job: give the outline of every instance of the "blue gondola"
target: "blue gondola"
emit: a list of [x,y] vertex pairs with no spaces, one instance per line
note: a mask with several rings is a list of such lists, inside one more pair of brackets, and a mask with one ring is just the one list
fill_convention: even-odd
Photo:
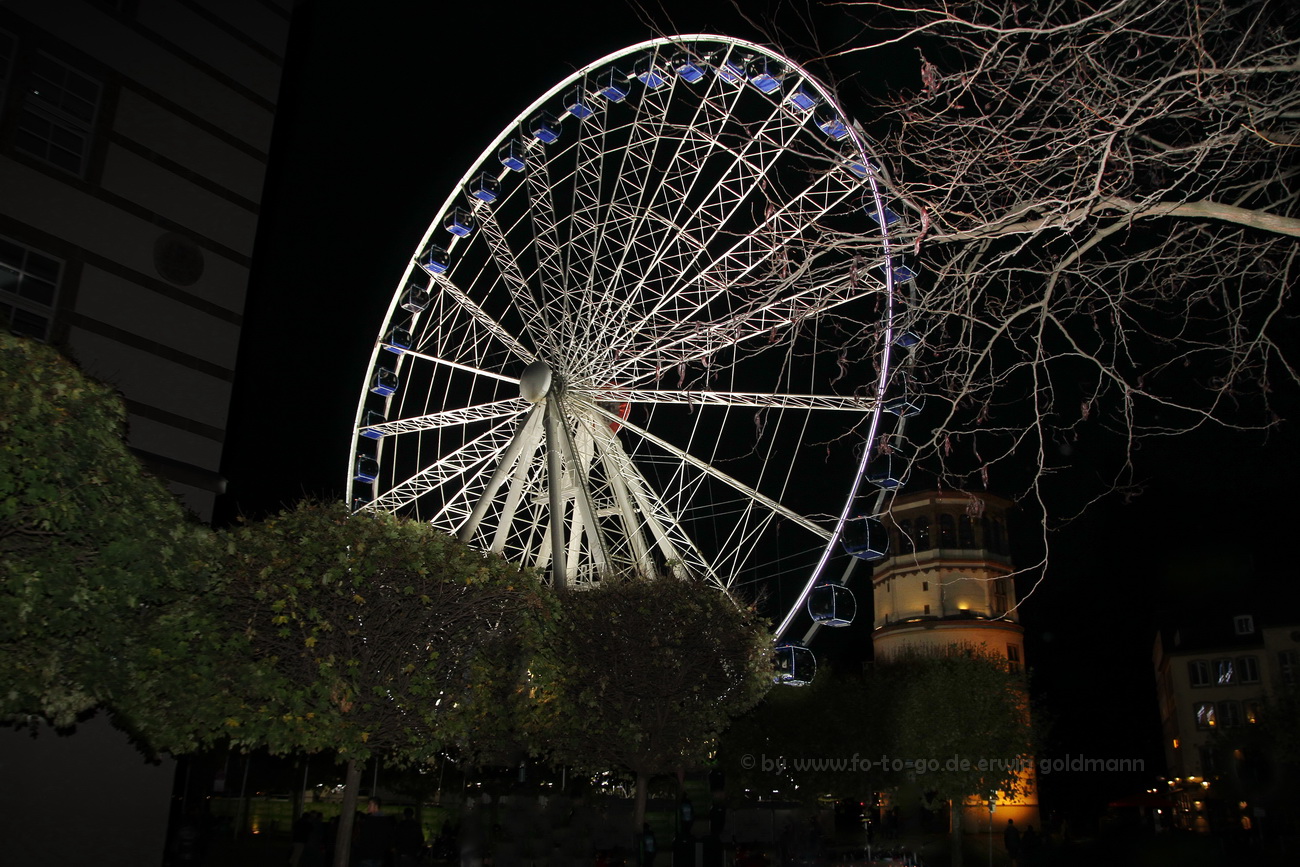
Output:
[[597,80],[598,92],[610,102],[620,102],[627,97],[629,90],[626,74],[611,66],[600,73]]
[[484,172],[471,180],[466,189],[467,193],[472,197],[488,204],[494,203],[499,196],[499,180],[488,172]]
[[657,89],[667,83],[667,77],[656,65],[654,55],[645,55],[634,64],[633,75],[647,87],[652,90]]
[[384,348],[388,351],[398,355],[402,354],[412,346],[412,337],[409,330],[399,327],[393,327],[386,336]]
[[453,209],[447,216],[444,222],[444,226],[449,233],[460,237],[465,237],[472,233],[474,226],[473,218],[467,210],[458,207]]
[[387,421],[384,415],[373,410],[368,410],[365,418],[363,428],[360,432],[360,436],[371,439],[381,439],[384,435],[382,431],[373,429],[377,426],[383,424]]
[[917,390],[910,376],[904,371],[899,376],[895,387],[898,392],[895,396],[886,399],[882,407],[887,412],[903,418],[910,418],[920,413],[924,407],[924,395]]
[[899,346],[905,348],[910,348],[918,345],[921,341],[921,337],[914,332],[907,330],[902,330],[895,335],[894,339],[894,343]]
[[396,391],[399,385],[399,379],[396,373],[390,369],[380,367],[376,370],[374,379],[372,381],[370,391],[381,396],[390,396]]
[[379,463],[375,458],[365,455],[357,455],[354,477],[357,482],[368,483],[372,483],[378,478],[379,472]]
[[835,140],[840,140],[848,136],[849,130],[845,121],[831,105],[823,105],[818,107],[814,115],[814,121],[819,129],[826,135]]
[[806,686],[812,682],[816,671],[816,660],[811,650],[800,644],[791,642],[778,645],[774,652],[774,683],[793,686]]
[[529,131],[534,137],[545,144],[552,144],[560,138],[560,131],[557,119],[548,112],[541,112],[529,121]]
[[821,99],[815,89],[805,82],[801,82],[791,90],[787,98],[794,107],[801,111],[810,111],[819,104]]
[[595,109],[588,94],[583,86],[579,85],[568,92],[564,99],[565,110],[579,120],[585,119],[595,114]]
[[887,206],[882,206],[878,209],[874,197],[867,196],[864,200],[864,212],[879,225],[886,227],[893,226],[901,220],[901,216]]
[[504,145],[498,152],[498,159],[505,167],[513,171],[522,171],[526,166],[525,147],[521,141],[511,140]]
[[825,584],[813,588],[809,594],[806,605],[807,611],[814,622],[822,626],[833,627],[843,627],[851,624],[856,614],[856,601],[850,589],[840,584]]
[[431,296],[427,288],[416,283],[410,283],[401,303],[402,308],[413,313],[423,312],[428,306],[431,300]]
[[[908,282],[915,279],[918,275],[917,271],[909,264],[902,260],[895,258],[890,265],[894,284],[896,285]],[[882,270],[887,266],[881,265]]]
[[889,490],[900,488],[906,484],[910,469],[910,459],[897,447],[893,447],[889,452],[879,452],[872,458],[867,471],[867,480],[878,487]]
[[784,75],[784,71],[780,64],[766,57],[759,57],[751,60],[747,63],[745,69],[747,77],[754,86],[763,93],[770,94],[780,89]]
[[703,79],[707,67],[704,61],[685,52],[680,52],[674,55],[670,63],[672,68],[680,78],[688,83],[693,84]]
[[449,269],[449,257],[447,249],[432,243],[425,247],[417,259],[417,263],[424,271],[432,276],[443,274]]
[[717,73],[720,78],[730,83],[736,83],[742,81],[745,76],[745,69],[749,58],[739,58],[734,55],[717,65]]
[[882,522],[876,518],[868,516],[858,516],[846,521],[841,536],[841,543],[847,553],[862,560],[871,561],[882,559],[889,554],[889,535]]

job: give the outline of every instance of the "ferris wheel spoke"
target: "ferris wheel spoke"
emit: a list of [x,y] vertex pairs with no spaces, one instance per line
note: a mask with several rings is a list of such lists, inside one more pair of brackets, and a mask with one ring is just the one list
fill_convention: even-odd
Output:
[[[674,367],[706,359],[721,349],[729,348],[760,339],[773,340],[797,323],[858,299],[865,293],[847,280],[834,279],[810,285],[800,291],[786,294],[768,303],[755,306],[727,319],[699,327],[673,339],[651,344],[637,351],[624,353],[610,368],[608,375],[610,380],[631,385],[658,378]],[[878,286],[872,291],[882,291]]]
[[[454,309],[458,309],[469,316],[470,320],[482,328],[490,338],[496,340],[518,358],[527,362],[533,361],[536,356],[514,337],[499,321],[471,299],[469,295],[443,274],[433,276],[434,285],[440,290],[440,295],[449,300]],[[475,335],[469,335],[465,340],[481,355],[483,351],[479,341]],[[426,320],[430,326],[439,324],[435,317],[429,316]]]
[[508,398],[478,405],[447,410],[365,426],[361,428],[362,435],[376,438],[394,435],[434,431],[449,427],[455,427],[520,414],[528,405],[520,398]]
[[618,415],[597,404],[593,404],[593,409],[612,423],[618,424],[670,454],[683,463],[727,485],[768,509],[827,541],[831,539],[832,532],[822,527],[764,494],[647,430],[623,419]]
[[418,359],[435,364],[478,376],[518,385],[519,377],[513,377],[454,361],[450,359],[442,358],[414,350],[406,350],[403,354],[403,359]]
[[658,493],[624,449],[608,424],[600,424],[595,429],[595,440],[619,513],[636,567],[645,574],[654,574],[655,562],[650,550],[656,550],[665,567],[678,577],[695,576],[705,578],[723,589],[731,583],[719,573],[691,539],[675,513]]
[[508,420],[498,424],[411,476],[393,485],[372,502],[371,508],[390,511],[400,510],[451,481],[492,462],[494,458],[498,458],[508,446],[511,439],[509,435],[512,426]]
[[856,413],[871,413],[877,402],[874,396],[793,394],[750,392],[729,392],[698,390],[669,390],[665,389],[643,390],[618,387],[593,391],[597,400],[616,403],[674,404],[692,406],[715,406],[769,408],[786,410],[801,409],[852,411]]
[[539,305],[505,234],[497,222],[496,215],[490,206],[481,203],[476,212],[486,244],[501,276],[502,281],[515,306],[522,314],[522,329],[531,337],[533,345],[549,350],[555,349],[547,343],[554,332],[550,328],[550,318],[545,310]]

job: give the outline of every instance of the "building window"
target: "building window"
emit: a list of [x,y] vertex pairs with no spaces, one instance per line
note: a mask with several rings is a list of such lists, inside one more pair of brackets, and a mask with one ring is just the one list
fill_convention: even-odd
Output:
[[1261,705],[1259,701],[1253,700],[1244,702],[1244,714],[1246,722],[1253,725],[1259,722],[1261,714]]
[[25,83],[25,94],[18,117],[14,143],[18,149],[58,167],[78,175],[83,174],[100,95],[100,84],[49,56],[38,53],[32,55]]
[[1238,726],[1242,724],[1242,712],[1240,703],[1233,700],[1228,700],[1219,702],[1217,708],[1218,715],[1217,720],[1218,725],[1229,727]]
[[928,585],[928,581],[923,581],[922,584],[922,591],[924,592],[928,592],[929,587]]
[[1259,674],[1258,659],[1254,656],[1244,656],[1237,659],[1237,675],[1240,683],[1257,683],[1260,679]]
[[1249,635],[1254,634],[1255,630],[1252,615],[1239,615],[1234,617],[1234,630],[1236,635]]
[[968,515],[963,515],[958,518],[958,543],[960,548],[967,549],[972,549],[976,547],[975,540],[974,524],[972,518]]
[[993,613],[996,615],[1002,615],[1008,610],[1008,603],[1007,579],[1001,578],[993,580]]
[[898,549],[901,554],[913,553],[914,549],[914,539],[912,535],[912,524],[910,519],[902,519],[898,524],[898,534],[899,542]]
[[57,295],[61,266],[60,262],[0,237],[0,317],[13,332],[47,340]]
[[938,519],[939,544],[938,547],[943,548],[953,548],[956,536],[955,522],[953,516],[948,514],[941,514]]
[[1230,659],[1218,659],[1213,661],[1213,671],[1216,685],[1222,686],[1231,685],[1237,682],[1234,660]]
[[1189,681],[1190,685],[1194,687],[1202,687],[1211,685],[1212,682],[1208,663],[1204,660],[1195,660],[1188,663]]
[[931,549],[931,520],[927,517],[921,517],[916,520],[916,530],[915,539],[917,550],[925,551]]
[[1215,706],[1213,702],[1198,702],[1194,706],[1196,725],[1197,729],[1210,729],[1216,727],[1216,717]]
[[1296,652],[1293,650],[1284,650],[1278,652],[1278,658],[1279,672],[1282,683],[1286,685],[1292,685],[1296,683]]
[[930,608],[931,608],[930,604],[925,604],[924,607],[923,614],[928,615],[931,613]]
[[1018,645],[1012,644],[1007,644],[1007,657],[1013,670],[1019,670],[1020,666],[1020,649]]

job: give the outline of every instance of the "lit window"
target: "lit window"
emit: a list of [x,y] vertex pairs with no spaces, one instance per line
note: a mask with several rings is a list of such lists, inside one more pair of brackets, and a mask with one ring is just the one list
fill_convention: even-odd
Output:
[[1255,630],[1252,615],[1239,615],[1234,618],[1234,630],[1237,635],[1247,635],[1254,634]]
[[78,175],[83,173],[100,94],[100,84],[47,55],[35,54],[31,59],[25,96],[19,114],[14,142],[17,148],[44,161]]
[[1248,701],[1244,703],[1244,714],[1246,722],[1253,725],[1259,722],[1261,714],[1261,704],[1257,701]]
[[1259,681],[1259,670],[1257,657],[1253,656],[1244,656],[1237,659],[1237,675],[1241,683],[1255,683]]
[[916,522],[915,540],[917,549],[922,551],[931,549],[931,534],[930,530],[931,524],[929,517],[919,517]]
[[1195,704],[1194,709],[1197,729],[1209,729],[1215,727],[1216,723],[1216,717],[1215,706],[1213,702],[1200,702]]
[[1181,745],[1179,738],[1172,738],[1172,745],[1174,749],[1179,749]]
[[6,239],[0,237],[0,323],[6,323],[13,332],[47,340],[56,299],[61,266],[59,262]]
[[1189,679],[1190,685],[1194,687],[1201,687],[1211,685],[1210,669],[1208,663],[1204,660],[1195,660],[1188,663]]
[[899,540],[898,549],[899,553],[912,553],[914,550],[914,539],[912,535],[912,524],[910,519],[904,519],[898,522],[898,536]]
[[1236,678],[1234,662],[1232,659],[1218,659],[1213,662],[1215,682],[1218,686],[1230,685],[1236,683]]
[[953,516],[948,514],[941,514],[938,519],[939,535],[939,547],[944,548],[949,548],[953,547],[956,535],[955,522]]

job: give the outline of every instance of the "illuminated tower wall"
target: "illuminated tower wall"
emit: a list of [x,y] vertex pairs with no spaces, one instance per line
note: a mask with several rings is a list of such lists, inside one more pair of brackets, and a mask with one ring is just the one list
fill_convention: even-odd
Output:
[[[925,491],[896,497],[884,521],[890,533],[890,556],[877,564],[873,571],[874,630],[872,639],[875,658],[882,661],[909,650],[925,652],[958,645],[978,647],[1020,669],[1024,664],[1024,632],[1019,622],[1005,519],[1011,503],[994,495]],[[1039,826],[1036,778],[1032,770],[1025,775],[1026,795],[997,802],[996,823],[1002,827],[1011,817],[1022,830],[1029,824]],[[986,831],[990,825],[985,801],[967,803],[964,826],[971,831]]]

